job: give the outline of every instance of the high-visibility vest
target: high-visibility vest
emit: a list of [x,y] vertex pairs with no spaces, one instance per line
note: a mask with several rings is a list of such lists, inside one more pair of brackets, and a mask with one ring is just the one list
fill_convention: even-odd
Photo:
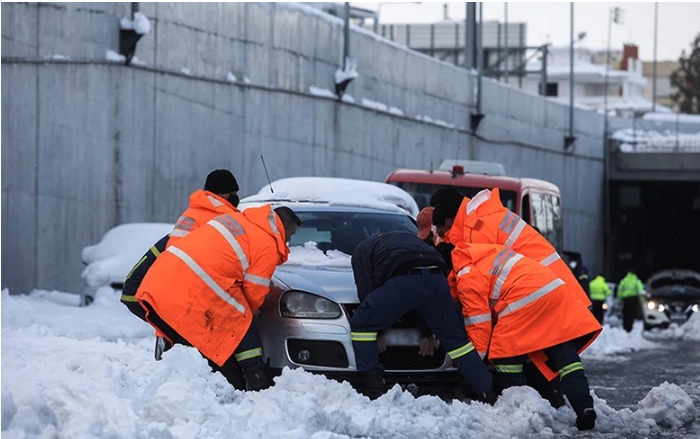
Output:
[[530,354],[575,339],[580,353],[597,337],[602,328],[587,307],[567,290],[571,287],[545,266],[506,247],[498,244],[473,244],[459,243],[453,251],[454,270],[457,276],[457,286],[467,332],[477,351],[482,355],[488,353],[490,359],[507,358]]
[[590,288],[591,300],[605,301],[608,296],[610,296],[611,292],[606,280],[603,276],[599,275],[590,282]]
[[536,261],[549,268],[570,287],[569,291],[587,306],[591,305],[590,300],[571,270],[552,245],[538,232],[513,212],[502,205],[498,187],[491,190],[485,189],[470,199],[465,199],[460,207],[448,235],[454,244],[460,242],[475,243],[499,244],[512,249],[516,252]]
[[239,211],[235,207],[226,200],[218,195],[211,192],[200,189],[192,193],[189,198],[189,206],[180,216],[177,220],[167,244],[167,247],[171,246],[181,238],[205,224],[213,218],[219,215],[228,213],[231,211]]
[[635,274],[630,272],[622,279],[618,285],[617,290],[617,297],[621,299],[638,296],[644,287],[642,282]]
[[149,304],[159,316],[180,335],[220,367],[231,356],[250,326],[253,314],[262,304],[269,290],[272,276],[276,266],[286,261],[289,250],[286,244],[282,223],[268,204],[241,212],[230,212],[216,217],[167,248],[158,258],[148,272],[137,292],[136,298]]

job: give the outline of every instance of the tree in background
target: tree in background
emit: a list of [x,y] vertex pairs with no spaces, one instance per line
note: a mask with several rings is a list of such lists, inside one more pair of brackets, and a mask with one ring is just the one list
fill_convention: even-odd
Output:
[[700,33],[695,37],[690,55],[687,57],[684,49],[679,60],[680,66],[670,75],[671,85],[677,90],[672,96],[673,100],[678,106],[681,113],[700,114]]

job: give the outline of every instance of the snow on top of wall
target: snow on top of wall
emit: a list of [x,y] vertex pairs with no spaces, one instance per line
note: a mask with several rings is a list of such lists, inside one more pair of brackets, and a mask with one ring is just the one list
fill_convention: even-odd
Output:
[[148,19],[143,13],[139,12],[135,12],[133,20],[123,17],[120,22],[121,29],[128,30],[134,30],[137,34],[144,35],[148,34],[151,28],[150,23]]
[[625,152],[700,152],[700,130],[696,133],[679,133],[668,131],[661,132],[636,129],[625,129],[614,132],[611,137],[616,140],[620,141],[620,151]]

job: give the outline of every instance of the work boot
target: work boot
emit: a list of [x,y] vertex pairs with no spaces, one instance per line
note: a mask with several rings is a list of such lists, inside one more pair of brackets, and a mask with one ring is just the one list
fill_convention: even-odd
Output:
[[155,360],[159,362],[162,358],[162,354],[172,348],[172,344],[162,336],[157,336],[155,346]]
[[382,370],[375,370],[371,371],[363,372],[362,374],[364,381],[364,389],[363,394],[370,398],[372,400],[376,399],[385,393],[386,389]]
[[243,372],[247,384],[246,389],[250,391],[256,391],[266,389],[273,386],[274,382],[269,376],[266,369],[265,364],[261,362],[258,362],[250,366],[243,368]]
[[589,430],[594,428],[597,416],[593,407],[589,407],[584,409],[579,413],[577,413],[576,425],[579,430]]
[[548,395],[546,399],[548,400],[553,408],[557,409],[564,406],[566,403],[564,397],[558,389],[552,389],[552,390]]
[[492,406],[494,405],[497,399],[497,397],[494,391],[490,390],[481,394],[477,397],[477,400],[481,402],[486,403]]

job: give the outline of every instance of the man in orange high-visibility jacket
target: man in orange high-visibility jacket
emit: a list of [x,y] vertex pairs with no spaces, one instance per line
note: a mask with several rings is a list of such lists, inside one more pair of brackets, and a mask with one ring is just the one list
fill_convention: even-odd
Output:
[[587,307],[591,306],[591,301],[565,261],[560,256],[556,250],[540,233],[501,203],[499,189],[495,187],[491,190],[485,189],[481,191],[471,199],[465,197],[454,217],[448,237],[455,246],[458,242],[500,244],[528,257],[548,267],[570,287],[570,291]]
[[[145,321],[145,312],[134,296],[145,275],[160,254],[164,251],[167,246],[216,216],[231,211],[236,211],[239,203],[238,193],[239,187],[235,178],[229,170],[219,169],[211,172],[207,175],[204,186],[204,190],[198,190],[190,195],[190,204],[188,208],[178,219],[173,232],[162,238],[152,246],[129,272],[122,291],[121,300],[131,312]],[[155,356],[156,360],[160,360],[163,352],[173,347],[164,339],[163,334],[156,331],[156,339]],[[234,376],[230,372],[229,377]],[[171,236],[174,232],[175,237]]]
[[229,170],[221,169],[210,172],[206,178],[204,189],[197,190],[189,196],[189,207],[181,214],[176,223],[168,241],[167,246],[173,245],[179,239],[187,235],[198,227],[206,223],[217,215],[228,213],[231,208],[236,211],[239,203],[238,191],[239,187],[235,178]]
[[468,244],[463,242],[457,244],[452,254],[457,283],[466,329],[477,351],[493,363],[503,388],[527,384],[523,368],[528,356],[548,380],[559,376],[562,390],[577,414],[577,427],[582,430],[594,428],[596,416],[588,382],[578,355],[598,336],[602,328],[588,308],[567,290],[571,288],[550,269],[535,261],[499,244]]
[[168,247],[158,258],[146,275],[135,296],[145,309],[149,323],[162,332],[174,342],[193,346],[225,373],[228,363],[238,363],[242,368],[250,390],[258,390],[273,385],[265,370],[257,332],[253,325],[253,319],[269,291],[271,279],[276,266],[285,262],[289,252],[287,242],[296,231],[301,222],[296,214],[287,207],[279,207],[273,210],[268,204],[241,212],[231,212],[216,217]]

